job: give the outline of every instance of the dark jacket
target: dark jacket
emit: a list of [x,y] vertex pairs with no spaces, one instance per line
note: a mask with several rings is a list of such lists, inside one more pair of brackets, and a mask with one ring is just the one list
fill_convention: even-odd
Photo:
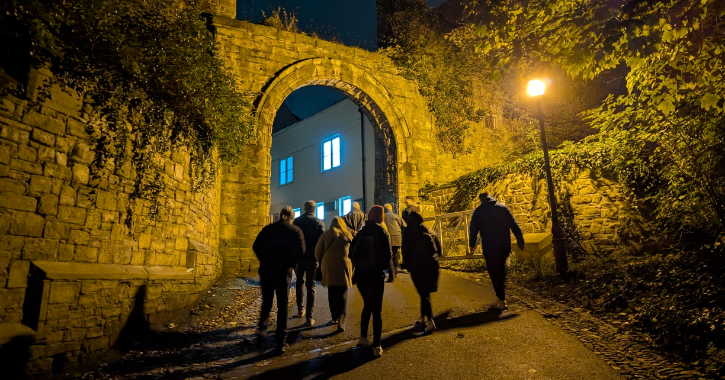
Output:
[[284,221],[279,221],[264,227],[255,240],[253,244],[253,249],[260,262],[259,272],[268,270],[293,268],[300,260],[305,252],[305,243],[303,234],[300,228]]
[[325,231],[324,223],[313,215],[315,214],[311,212],[306,212],[294,220],[293,224],[301,229],[304,236],[305,246],[310,248],[305,253],[302,260],[316,261],[315,254],[315,248],[320,237]]
[[362,227],[365,223],[367,219],[366,214],[360,210],[354,209],[342,218],[345,222],[353,235],[357,233]]
[[402,231],[406,226],[406,222],[398,215],[390,210],[386,210],[384,216],[384,221],[387,227],[387,230],[390,236],[392,246],[401,246],[402,242]]
[[496,199],[489,195],[488,197],[473,213],[469,231],[470,240],[469,244],[473,250],[475,247],[477,235],[480,233],[483,255],[491,255],[508,256],[511,251],[511,246],[510,231],[513,232],[518,242],[523,244],[524,241],[522,233],[510,210],[504,204],[498,203]]
[[423,224],[423,218],[419,213],[412,211],[408,216],[409,223],[403,235],[402,242],[402,249],[405,268],[409,270],[411,277],[416,288],[420,293],[428,293],[437,291],[439,275],[439,263],[438,259],[440,252],[440,243],[435,233]]
[[406,207],[402,213],[402,218],[407,224],[410,213],[414,211],[420,214],[420,209],[418,205],[414,204],[407,207]]
[[392,248],[388,233],[377,223],[367,222],[355,237],[354,237],[350,246],[350,252],[352,254],[358,241],[361,236],[372,236],[376,245],[375,254],[376,254],[375,263],[372,267],[363,269],[354,268],[353,281],[356,282],[361,278],[365,277],[367,278],[379,276],[381,278],[385,277],[384,271],[388,269],[390,260],[392,255]]

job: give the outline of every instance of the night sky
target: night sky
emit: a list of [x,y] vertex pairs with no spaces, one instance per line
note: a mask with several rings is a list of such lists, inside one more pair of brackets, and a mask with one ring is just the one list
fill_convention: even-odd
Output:
[[[375,0],[237,0],[237,19],[255,22],[260,22],[263,18],[262,11],[268,15],[275,9],[280,6],[288,11],[292,11],[298,16],[300,29],[307,33],[315,32],[322,37],[328,39],[333,36],[339,37],[345,45],[360,47],[372,51],[376,50],[377,30],[377,23],[376,4]],[[285,101],[290,110],[302,120],[336,103],[345,98],[340,92],[326,87],[318,86],[308,86],[300,89],[291,94]],[[436,7],[447,0],[426,0],[429,5]]]

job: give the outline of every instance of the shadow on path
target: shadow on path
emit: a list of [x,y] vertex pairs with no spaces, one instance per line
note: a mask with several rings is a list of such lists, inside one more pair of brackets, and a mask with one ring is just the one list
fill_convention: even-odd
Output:
[[[352,348],[345,351],[298,363],[285,367],[272,370],[250,377],[252,379],[326,379],[348,372],[373,360],[371,349],[367,348]],[[451,312],[447,311],[435,317],[438,331],[456,328],[471,327],[485,324],[491,322],[504,320],[516,317],[518,314],[511,314],[501,315],[501,311],[490,310],[476,313],[448,319],[445,318]],[[411,328],[383,338],[381,342],[382,348],[389,348],[408,339],[413,339],[424,335],[415,333],[416,328]]]

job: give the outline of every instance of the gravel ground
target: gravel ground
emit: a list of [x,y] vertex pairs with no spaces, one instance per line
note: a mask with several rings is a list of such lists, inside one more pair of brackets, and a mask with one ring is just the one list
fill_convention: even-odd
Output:
[[[589,313],[579,308],[573,308],[546,298],[519,286],[509,283],[507,289],[507,297],[514,311],[516,307],[523,307],[532,309],[538,312],[554,324],[571,333],[593,352],[599,355],[615,370],[625,377],[631,379],[709,379],[705,375],[672,358],[668,358],[656,350],[649,347],[645,342],[645,338],[637,335],[623,332],[613,325],[594,317]],[[491,281],[487,273],[471,272],[447,271],[448,273],[459,276],[488,285]]]

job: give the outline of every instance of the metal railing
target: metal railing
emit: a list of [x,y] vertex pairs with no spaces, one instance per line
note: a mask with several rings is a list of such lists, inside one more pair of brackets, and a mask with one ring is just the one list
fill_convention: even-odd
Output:
[[[474,210],[457,212],[438,215],[434,217],[424,218],[424,221],[428,223],[433,222],[433,226],[429,225],[437,235],[441,245],[441,255],[438,260],[450,260],[473,259],[483,258],[482,254],[476,254],[471,251],[469,241],[470,241],[469,230],[470,221]],[[480,237],[476,236],[477,241],[476,246],[480,245]]]

